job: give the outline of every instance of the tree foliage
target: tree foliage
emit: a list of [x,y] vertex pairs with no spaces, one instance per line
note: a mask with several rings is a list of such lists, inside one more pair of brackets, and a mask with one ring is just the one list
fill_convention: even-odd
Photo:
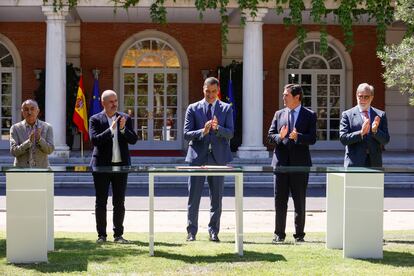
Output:
[[410,104],[414,106],[414,38],[413,34],[414,26],[414,0],[398,0],[396,8],[395,17],[398,20],[405,22],[407,26],[407,32],[402,42],[397,45],[386,46],[383,51],[379,51],[378,54],[386,71],[383,75],[385,82],[389,87],[398,87],[401,92],[408,95]]
[[[326,0],[311,0],[310,20],[315,23],[320,25],[321,37],[321,52],[327,51],[327,41],[326,20],[328,15],[332,13],[336,15],[344,33],[344,43],[348,51],[351,51],[354,44],[352,26],[354,22],[358,20],[361,14],[367,14],[370,20],[374,19],[377,23],[378,50],[382,50],[385,44],[385,36],[386,26],[392,22],[393,16],[393,9],[390,4],[391,0],[334,0],[340,2],[338,9],[332,10],[326,9],[325,4]],[[282,15],[287,6],[288,15],[284,15],[283,21],[287,25],[294,25],[297,29],[297,38],[301,46],[306,38],[306,31],[302,21],[306,7],[305,6],[305,0],[236,0],[241,13],[241,25],[245,25],[246,15],[255,16],[259,8],[270,2],[274,3],[276,15]],[[222,44],[226,51],[229,17],[229,12],[227,8],[229,4],[229,0],[194,0],[195,7],[200,12],[200,18],[202,18],[204,12],[210,9],[218,9],[221,17],[221,24]],[[150,15],[153,22],[163,24],[167,23],[167,10],[165,6],[165,0],[154,0],[150,7]],[[75,7],[79,0],[43,0],[44,4],[53,4],[56,10],[60,9],[64,6]],[[138,5],[139,0],[107,0],[114,3],[115,8],[121,7],[127,9]],[[411,17],[408,13],[406,17]]]

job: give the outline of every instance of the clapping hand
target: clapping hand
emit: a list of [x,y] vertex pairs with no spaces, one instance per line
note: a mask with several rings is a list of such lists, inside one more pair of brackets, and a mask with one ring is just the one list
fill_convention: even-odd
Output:
[[293,141],[296,141],[298,136],[298,133],[295,127],[291,133],[290,132],[289,139],[295,140]]
[[368,134],[370,129],[370,121],[369,119],[365,119],[364,123],[362,125],[361,131],[361,135],[363,136]]
[[210,120],[206,122],[204,126],[204,130],[203,133],[204,135],[208,134],[212,125],[212,120]]
[[126,118],[123,116],[121,116],[120,121],[120,130],[124,129],[125,127],[126,122]]
[[381,120],[379,116],[376,116],[372,124],[372,125],[371,129],[373,133],[376,133],[377,131]]
[[216,116],[215,115],[211,121],[211,127],[213,130],[217,130],[218,126],[218,120]]
[[288,126],[286,125],[284,125],[280,130],[279,134],[281,139],[284,139],[288,132]]
[[116,119],[112,122],[111,127],[114,131],[115,127],[116,129],[117,123],[120,119],[122,116],[118,115]]

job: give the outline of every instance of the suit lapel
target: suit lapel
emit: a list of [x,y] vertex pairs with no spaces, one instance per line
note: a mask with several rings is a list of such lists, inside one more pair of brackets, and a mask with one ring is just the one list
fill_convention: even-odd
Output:
[[109,128],[109,123],[107,117],[105,113],[105,111],[103,111],[99,114],[101,114],[101,119],[102,125],[104,126],[104,130],[105,129]]
[[284,108],[282,112],[281,112],[279,116],[281,116],[277,119],[279,120],[278,124],[277,128],[278,126],[278,131],[280,131],[280,130],[284,125],[288,126],[288,109],[286,108]]
[[378,115],[375,110],[371,107],[370,108],[370,119],[371,125],[374,120],[377,115],[378,117]]
[[355,126],[361,127],[363,123],[363,121],[361,115],[357,106],[352,109],[352,121],[353,119],[352,125]]
[[197,107],[198,112],[200,113],[205,123],[206,121],[207,123],[207,117],[205,113],[204,108],[203,101],[199,101]]
[[218,120],[218,122],[221,122],[222,116],[221,117],[222,113],[222,102],[219,100],[218,99],[214,108],[214,112],[213,117],[213,119],[215,115],[216,116]]

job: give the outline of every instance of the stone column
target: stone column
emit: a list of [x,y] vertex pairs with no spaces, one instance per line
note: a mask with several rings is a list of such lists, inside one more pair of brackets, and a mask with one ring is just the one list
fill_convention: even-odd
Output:
[[247,16],[244,31],[243,58],[243,123],[242,144],[239,148],[237,154],[241,158],[268,158],[269,154],[266,148],[263,144],[263,52],[262,21],[268,10],[265,8],[259,8],[255,17],[250,16],[250,11],[246,12]]
[[55,12],[52,6],[42,6],[42,10],[47,18],[46,53],[46,73],[45,96],[45,113],[46,121],[52,125],[54,134],[54,140],[55,150],[53,154],[55,156],[69,158],[69,148],[66,144],[66,63],[66,48],[65,25],[65,18],[68,13],[67,7]]

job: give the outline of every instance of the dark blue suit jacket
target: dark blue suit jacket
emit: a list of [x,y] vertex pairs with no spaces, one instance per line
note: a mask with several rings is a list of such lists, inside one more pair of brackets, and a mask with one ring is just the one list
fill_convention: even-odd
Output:
[[202,165],[206,164],[207,160],[209,144],[212,146],[212,152],[217,164],[224,165],[232,160],[232,156],[230,146],[230,139],[234,136],[233,115],[232,106],[217,99],[213,116],[217,117],[219,124],[217,131],[210,131],[210,133],[202,137],[205,123],[208,121],[207,117],[203,108],[203,100],[201,100],[188,106],[185,117],[184,128],[184,138],[189,141],[189,145],[186,158],[186,162],[189,162],[193,165]]
[[268,133],[268,142],[275,145],[272,162],[272,166],[312,166],[312,163],[309,149],[309,145],[315,144],[316,140],[316,122],[317,118],[315,112],[302,106],[299,112],[295,125],[295,127],[298,133],[298,138],[296,142],[288,138],[288,135],[282,140],[279,133],[283,126],[288,124],[289,109],[286,108],[276,111],[269,130]]
[[[104,110],[99,113],[92,116],[89,122],[89,131],[90,139],[94,147],[90,164],[90,166],[111,166],[112,154],[112,136],[109,124]],[[130,117],[124,113],[117,111],[116,116],[120,115],[126,117],[125,131],[123,135],[119,130],[119,120],[118,123],[118,142],[120,150],[122,162],[121,165],[131,165],[128,144],[135,144],[137,140],[137,136],[132,127],[132,121]]]
[[389,132],[388,134],[387,120],[385,112],[372,107],[370,109],[370,115],[371,125],[376,116],[379,116],[381,120],[376,134],[369,132],[363,139],[361,136],[361,131],[363,120],[360,113],[359,108],[356,106],[343,112],[340,124],[340,140],[343,145],[345,145],[345,152],[344,167],[364,167],[368,151],[372,167],[382,167],[382,146],[388,143],[390,139]]

